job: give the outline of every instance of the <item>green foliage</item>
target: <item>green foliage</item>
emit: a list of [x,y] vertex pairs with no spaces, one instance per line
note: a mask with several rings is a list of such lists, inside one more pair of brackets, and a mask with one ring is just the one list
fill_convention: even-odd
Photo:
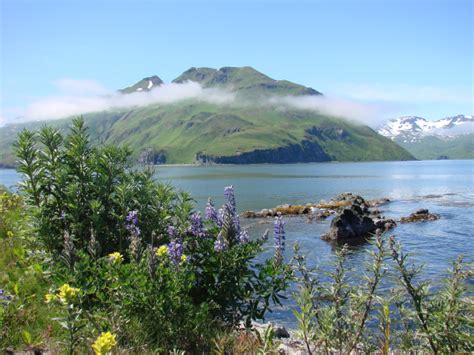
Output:
[[472,273],[463,262],[463,258],[459,257],[454,263],[445,282],[445,286],[436,292],[431,291],[429,282],[416,282],[421,269],[409,263],[408,254],[404,254],[399,246],[392,237],[390,241],[390,247],[392,255],[398,274],[398,280],[401,286],[400,294],[396,304],[401,319],[409,319],[413,323],[404,329],[404,346],[411,348],[418,348],[430,351],[434,353],[455,353],[471,351],[474,349],[473,327],[472,316],[474,309],[468,295],[469,290],[466,281]]
[[15,148],[18,159],[18,170],[25,178],[19,187],[33,207],[37,218],[38,236],[48,251],[57,255],[63,250],[65,230],[72,238],[76,248],[85,249],[91,242],[92,234],[96,237],[99,255],[106,255],[113,251],[125,252],[129,243],[125,226],[125,217],[130,210],[141,209],[143,217],[139,226],[146,241],[150,241],[152,232],[163,235],[164,219],[173,215],[176,219],[185,218],[187,205],[187,196],[176,192],[168,186],[155,184],[151,179],[152,171],[132,171],[127,161],[129,154],[127,149],[109,145],[92,147],[89,142],[89,135],[82,119],[75,119],[70,134],[65,137],[56,129],[45,126],[38,133],[25,130],[20,133]]
[[252,320],[263,319],[272,302],[279,303],[280,293],[287,287],[290,269],[284,266],[276,266],[269,260],[264,264],[254,264],[253,259],[261,250],[262,240],[240,244],[234,244],[225,251],[215,251],[214,244],[218,227],[210,224],[207,237],[201,238],[187,234],[182,235],[186,260],[175,265],[169,254],[159,254],[160,249],[150,243],[138,259],[132,259],[128,262],[114,262],[110,255],[94,260],[89,254],[80,252],[73,269],[59,264],[57,283],[69,282],[84,291],[82,307],[94,320],[97,329],[103,331],[110,329],[118,336],[123,347],[138,350],[143,343],[161,351],[180,349],[195,351],[209,349],[210,341],[221,329],[232,329],[244,319],[249,327]]
[[[259,265],[253,260],[263,249],[263,240],[250,241],[245,233],[241,239],[239,218],[235,215],[235,200],[229,198],[222,220],[207,220],[205,228],[199,215],[192,212],[191,198],[185,193],[179,193],[170,187],[153,182],[151,171],[133,171],[127,163],[129,150],[111,146],[91,146],[87,130],[81,118],[73,121],[70,134],[64,137],[59,131],[50,127],[44,127],[38,132],[22,131],[15,146],[19,162],[19,171],[24,174],[21,190],[34,217],[35,233],[39,242],[52,257],[44,266],[52,270],[52,283],[50,293],[43,292],[57,316],[51,319],[64,329],[56,344],[72,354],[75,350],[89,348],[92,338],[110,330],[122,347],[135,351],[144,351],[143,346],[160,351],[179,349],[194,351],[209,350],[209,345],[217,332],[235,327],[243,322],[250,328],[252,320],[263,319],[271,304],[279,304],[282,292],[287,288],[290,275],[289,267],[275,263],[270,259]],[[219,235],[225,239],[225,248],[215,248]],[[80,295],[72,302],[65,295],[67,290]]]
[[377,295],[378,286],[385,272],[383,265],[386,251],[381,234],[377,232],[374,243],[376,252],[370,252],[372,260],[367,264],[365,273],[355,283],[351,283],[345,261],[348,250],[346,246],[336,252],[336,259],[334,263],[334,271],[327,273],[331,281],[322,283],[317,270],[307,269],[304,256],[299,253],[299,249],[296,245],[294,262],[295,268],[300,276],[301,286],[301,293],[296,297],[300,310],[294,312],[299,324],[299,327],[309,353],[317,352],[322,350],[327,353],[333,351],[348,353],[359,348],[361,343],[367,344],[367,324],[373,317],[372,312]]
[[51,323],[51,314],[42,299],[49,286],[48,270],[44,266],[45,255],[37,249],[37,245],[31,236],[29,226],[29,220],[26,213],[24,203],[21,197],[0,187],[0,309],[0,350],[9,347],[24,349],[43,348],[49,345],[49,339],[59,334],[58,328]]
[[[345,246],[336,252],[334,271],[328,273],[330,281],[321,282],[321,273],[316,269],[308,269],[304,258],[296,245],[294,267],[299,276],[300,290],[296,297],[297,304],[299,309],[294,311],[301,337],[304,341],[308,353],[337,353],[349,354],[354,351],[372,352],[377,350],[384,354],[388,354],[396,348],[407,352],[415,351],[436,353],[457,353],[473,351],[473,343],[472,302],[469,298],[469,291],[466,281],[472,271],[468,270],[460,258],[455,262],[444,287],[436,292],[430,291],[428,281],[416,283],[421,268],[409,264],[406,256],[391,236],[389,246],[390,252],[395,265],[395,270],[388,269],[388,251],[380,233],[376,233],[374,242],[375,252],[371,252],[371,262],[367,263],[366,274],[354,280],[354,273],[347,269],[345,261],[348,250]],[[387,276],[398,279],[401,288],[392,290],[391,294],[381,295],[378,289],[382,281]]]

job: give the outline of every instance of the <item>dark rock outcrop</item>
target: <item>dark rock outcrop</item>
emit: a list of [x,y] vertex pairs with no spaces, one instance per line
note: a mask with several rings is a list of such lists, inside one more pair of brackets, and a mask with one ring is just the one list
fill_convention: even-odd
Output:
[[138,158],[138,163],[143,164],[150,165],[154,165],[165,164],[166,162],[166,154],[163,150],[157,151],[151,148],[149,148],[142,151]]
[[382,217],[380,211],[370,211],[368,202],[360,196],[349,193],[345,193],[338,196],[337,200],[342,201],[349,201],[351,202],[350,206],[343,208],[331,222],[330,230],[322,236],[322,239],[329,240],[343,240],[361,238],[367,237],[370,233],[375,233],[378,228],[384,231],[396,226],[396,222],[391,219],[386,219]]
[[441,217],[437,214],[430,213],[428,209],[421,209],[411,214],[407,217],[402,217],[400,220],[401,223],[407,223],[425,221],[432,221],[437,220]]
[[200,153],[196,154],[196,158],[197,162],[202,163],[233,164],[245,164],[268,163],[283,163],[306,162],[318,162],[331,161],[331,157],[324,151],[320,145],[315,142],[307,140],[301,142],[301,144],[293,144],[283,147],[272,149],[260,149],[231,156],[211,156]]

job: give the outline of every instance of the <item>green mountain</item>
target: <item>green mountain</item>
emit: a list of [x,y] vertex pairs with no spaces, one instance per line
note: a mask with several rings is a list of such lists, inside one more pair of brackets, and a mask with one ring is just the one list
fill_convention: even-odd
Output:
[[313,89],[284,80],[275,80],[265,75],[250,67],[243,67],[239,68],[233,67],[224,67],[218,70],[210,68],[198,68],[192,67],[172,81],[175,83],[183,83],[187,81],[192,81],[200,83],[203,87],[207,88],[211,87],[228,88],[234,90],[240,95],[248,97],[259,97],[269,95],[321,95],[321,93]]
[[[332,117],[312,111],[268,104],[269,99],[283,96],[322,95],[316,90],[284,80],[274,80],[250,67],[235,68],[225,67],[218,70],[209,68],[191,68],[174,80],[176,84],[193,81],[208,89],[221,89],[236,96],[236,101],[228,103],[217,103],[196,99],[184,99],[170,103],[158,103],[145,106],[85,114],[84,118],[90,129],[91,138],[99,143],[126,144],[132,149],[134,158],[141,162],[156,163],[257,163],[276,163],[333,161],[410,160],[412,155],[392,141],[378,134],[370,128],[338,117]],[[24,127],[35,128],[45,123],[41,122],[6,126],[0,129],[0,163],[9,164],[13,162],[10,147],[18,131]],[[147,78],[121,91],[125,93],[147,90],[151,80],[158,77]],[[47,122],[64,130],[69,123],[70,118]]]
[[447,137],[429,136],[423,137],[416,141],[411,142],[411,141],[406,142],[400,141],[398,143],[412,154],[418,159],[422,160],[441,159],[474,159],[474,133],[466,134],[453,137]]

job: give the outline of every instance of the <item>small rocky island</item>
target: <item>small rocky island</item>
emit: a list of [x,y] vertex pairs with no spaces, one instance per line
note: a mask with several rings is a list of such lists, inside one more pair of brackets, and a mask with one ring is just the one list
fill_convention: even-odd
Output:
[[268,209],[263,209],[259,211],[245,211],[240,215],[244,218],[262,218],[273,217],[278,215],[295,216],[305,216],[308,222],[323,220],[334,214],[329,231],[321,236],[322,239],[330,241],[339,241],[359,239],[367,237],[379,230],[384,232],[393,228],[399,223],[406,223],[428,221],[434,221],[441,217],[436,214],[430,213],[428,209],[421,209],[407,216],[397,220],[385,217],[377,207],[390,202],[389,198],[383,198],[372,200],[366,200],[361,196],[350,193],[342,193],[330,202],[322,201],[316,204],[309,203],[304,205],[293,205],[287,204],[281,205]]
[[368,202],[360,196],[349,193],[345,193],[338,196],[337,200],[342,201],[346,201],[347,205],[339,211],[336,216],[331,222],[330,230],[322,236],[322,239],[329,240],[344,240],[365,237],[376,232],[377,229],[384,231],[388,230],[396,226],[396,222],[392,219],[386,219],[378,209],[374,208],[376,204]]

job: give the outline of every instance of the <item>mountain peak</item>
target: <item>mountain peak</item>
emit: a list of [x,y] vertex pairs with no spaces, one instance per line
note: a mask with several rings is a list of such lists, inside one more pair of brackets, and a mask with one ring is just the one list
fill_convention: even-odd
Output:
[[293,95],[318,95],[322,94],[313,89],[284,80],[275,80],[249,66],[242,67],[224,67],[217,69],[203,67],[199,68],[193,67],[184,72],[172,81],[175,83],[182,83],[188,81],[192,81],[200,83],[204,87],[219,87],[234,90],[244,95],[253,96],[256,94]]
[[394,140],[395,139],[400,139],[413,142],[418,140],[422,137],[430,135],[441,136],[452,136],[469,133],[472,133],[472,128],[474,125],[474,120],[473,116],[457,115],[455,116],[447,117],[434,121],[428,121],[424,118],[416,116],[407,116],[389,120],[389,121],[378,129],[379,133]]
[[124,93],[131,93],[136,92],[149,91],[153,88],[157,86],[159,86],[164,83],[163,82],[158,76],[154,75],[153,76],[147,77],[144,78],[133,85],[123,89],[119,90],[119,92]]

